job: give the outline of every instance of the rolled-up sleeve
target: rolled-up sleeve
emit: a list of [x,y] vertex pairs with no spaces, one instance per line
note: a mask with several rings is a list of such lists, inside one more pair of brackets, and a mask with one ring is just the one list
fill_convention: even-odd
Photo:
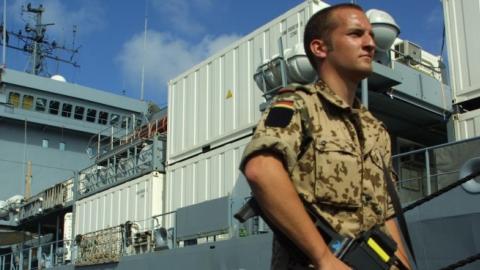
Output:
[[[251,141],[249,142],[244,151],[240,165],[240,169],[243,173],[246,164],[251,157],[257,154],[266,153],[274,153],[280,157],[288,172],[291,172],[296,164],[300,149],[302,138],[302,122],[301,111],[304,105],[302,99],[293,93],[280,95],[263,114],[257,126]],[[287,111],[287,113],[279,113],[279,109],[287,110],[291,109],[291,113]],[[291,104],[288,106],[280,106],[283,104]],[[277,119],[282,116],[284,119]]]

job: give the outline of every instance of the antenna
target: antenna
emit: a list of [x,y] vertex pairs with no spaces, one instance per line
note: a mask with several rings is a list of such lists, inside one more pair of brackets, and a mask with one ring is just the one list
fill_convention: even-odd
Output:
[[144,99],[144,84],[145,70],[146,50],[147,29],[148,21],[148,15],[147,10],[148,4],[147,0],[145,2],[145,11],[144,30],[143,50],[142,68],[141,75],[141,87],[140,100],[143,101]]
[[[5,61],[5,47],[15,49],[30,54],[31,69],[30,72],[37,75],[46,73],[44,69],[45,65],[44,60],[48,59],[73,65],[75,67],[81,67],[73,60],[73,56],[78,52],[79,48],[67,48],[63,45],[60,46],[55,40],[51,42],[47,39],[45,34],[48,26],[54,25],[54,23],[50,23],[46,24],[42,23],[42,15],[45,10],[42,5],[34,7],[29,3],[26,8],[22,7],[22,14],[25,12],[34,14],[35,20],[34,25],[26,24],[24,28],[25,34],[20,29],[18,32],[6,31],[6,16],[4,15],[4,22],[3,27],[4,32],[2,42],[4,49],[4,63]],[[70,59],[65,59],[53,54],[57,49],[71,54]],[[17,39],[19,43],[23,43],[23,46],[19,45],[17,46],[8,44],[9,36],[11,36]],[[4,0],[4,7],[6,6],[6,0]],[[4,8],[4,14],[6,9]]]
[[2,41],[3,45],[2,54],[2,63],[5,68],[6,64],[6,52],[7,34],[6,29],[7,25],[6,14],[6,0],[4,0],[4,5],[3,9],[4,13],[3,16],[2,35]]

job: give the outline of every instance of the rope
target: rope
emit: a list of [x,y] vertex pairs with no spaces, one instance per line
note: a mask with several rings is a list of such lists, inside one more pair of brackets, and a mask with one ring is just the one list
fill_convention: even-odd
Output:
[[[436,192],[429,195],[403,208],[403,212],[406,212],[429,201],[445,193],[462,184],[480,175],[480,172],[476,172],[462,178],[451,184],[441,189]],[[397,216],[395,215],[394,215],[390,217]]]
[[[462,178],[451,184],[411,204],[403,208],[403,212],[406,212],[427,202],[443,194],[476,177],[480,175],[480,172],[476,172]],[[478,254],[468,257],[446,267],[442,268],[438,270],[451,270],[459,268],[471,263],[476,262],[474,261],[480,260],[480,252]],[[394,213],[390,218],[397,216]]]
[[468,257],[457,262],[446,267],[439,269],[440,270],[451,270],[459,268],[471,263],[476,262],[474,261],[480,260],[480,253],[477,254],[469,257]]

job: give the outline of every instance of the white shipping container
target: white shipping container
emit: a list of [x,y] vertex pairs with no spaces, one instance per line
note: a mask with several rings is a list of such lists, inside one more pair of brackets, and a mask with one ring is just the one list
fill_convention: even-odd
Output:
[[[166,171],[167,178],[166,185],[166,199],[165,204],[166,208],[166,212],[174,211],[179,208],[230,195],[241,200],[250,194],[250,190],[244,176],[240,172],[238,168],[245,147],[252,137],[248,137],[229,144],[168,167]],[[173,226],[173,221],[172,217],[167,217],[166,223],[168,227]]]
[[[260,117],[259,105],[264,101],[262,94],[252,77],[260,65],[279,55],[278,40],[282,37],[284,51],[294,51],[300,47],[303,48],[303,32],[304,26],[313,13],[329,5],[321,1],[308,0],[295,7],[209,58],[185,72],[169,82],[168,133],[167,164],[171,164],[202,152],[202,148],[206,146],[214,147],[244,136],[249,134]],[[260,53],[264,56],[261,60]]]
[[454,120],[455,140],[457,141],[465,139],[474,138],[472,137],[480,136],[480,109],[475,110],[461,114],[454,115]]
[[456,103],[480,96],[480,76],[478,76],[478,70],[480,70],[480,37],[478,34],[478,25],[480,25],[480,15],[479,17],[480,3],[478,0],[443,0],[447,39],[447,44],[452,87]]
[[153,172],[136,179],[111,188],[107,190],[85,198],[75,203],[75,235],[88,233],[123,224],[128,221],[136,222],[140,226],[139,230],[151,228],[152,222],[151,217],[163,213],[163,197],[165,175],[157,172]]

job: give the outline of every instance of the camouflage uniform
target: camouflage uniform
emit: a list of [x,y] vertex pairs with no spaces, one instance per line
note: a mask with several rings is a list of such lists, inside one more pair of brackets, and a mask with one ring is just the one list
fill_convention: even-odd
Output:
[[[384,164],[390,164],[391,152],[390,138],[383,124],[378,120],[356,99],[352,108],[322,82],[307,86],[293,85],[294,90],[287,90],[280,93],[259,122],[251,142],[247,146],[244,152],[241,169],[249,156],[256,152],[271,151],[280,155],[299,195],[307,202],[312,204],[314,208],[336,231],[345,236],[354,237],[377,224],[383,225],[387,216],[394,214],[386,188],[383,168]],[[274,240],[272,260],[272,269],[308,269],[308,267],[302,267],[289,257],[288,253],[278,242]],[[281,108],[286,113],[287,120],[277,120]],[[291,114],[287,113],[291,108]],[[305,139],[310,136],[311,140]]]

